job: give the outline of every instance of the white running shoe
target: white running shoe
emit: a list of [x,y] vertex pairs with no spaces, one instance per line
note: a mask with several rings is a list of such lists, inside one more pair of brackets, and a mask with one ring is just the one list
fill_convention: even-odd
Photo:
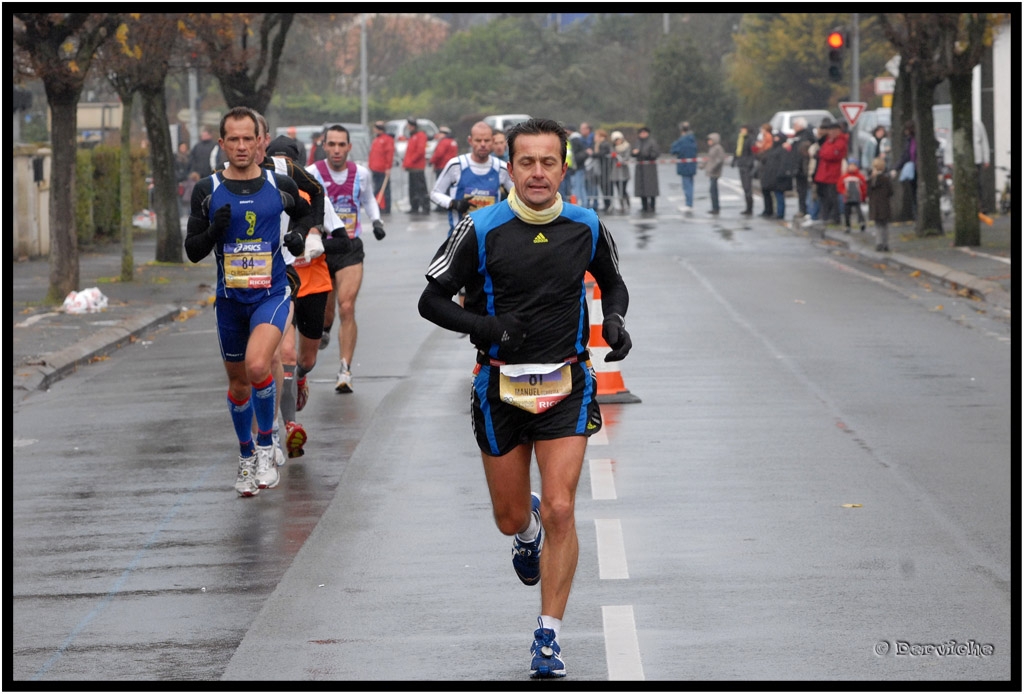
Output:
[[246,457],[240,455],[238,475],[236,479],[235,488],[239,495],[245,497],[256,496],[259,492],[259,487],[255,479],[256,471],[256,455]]
[[272,435],[272,444],[274,451],[274,461],[276,466],[280,467],[286,464],[287,458],[281,445],[279,435],[279,431],[275,428]]
[[[262,446],[256,445],[255,481],[259,489],[272,488],[276,487],[280,478],[275,459],[274,446]],[[276,447],[279,452],[280,447]]]
[[346,367],[338,373],[335,390],[339,393],[349,393],[353,392],[352,387],[352,378],[351,373]]

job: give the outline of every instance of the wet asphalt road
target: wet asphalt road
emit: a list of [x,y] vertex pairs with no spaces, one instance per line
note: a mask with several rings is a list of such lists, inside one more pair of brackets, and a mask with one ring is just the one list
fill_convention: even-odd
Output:
[[[767,223],[682,217],[669,202],[679,180],[665,175],[657,218],[608,215],[632,297],[628,323],[635,347],[621,368],[626,385],[643,403],[605,406],[606,432],[590,441],[577,501],[580,561],[561,639],[571,681],[643,679],[673,681],[816,680],[1007,680],[1011,672],[1011,327],[970,309],[935,311],[935,296],[809,243],[807,238]],[[434,328],[415,313],[423,271],[446,229],[439,213],[417,221],[395,212],[385,242],[368,241],[352,396],[333,393],[337,334],[314,372],[311,401],[300,417],[311,437],[304,457],[287,463],[279,487],[242,500],[232,491],[236,461],[211,311],[171,324],[20,403],[14,413],[11,642],[14,681],[159,680],[390,681],[524,681],[539,596],[516,580],[509,566],[509,541],[495,530],[467,414],[472,351],[466,341]]]

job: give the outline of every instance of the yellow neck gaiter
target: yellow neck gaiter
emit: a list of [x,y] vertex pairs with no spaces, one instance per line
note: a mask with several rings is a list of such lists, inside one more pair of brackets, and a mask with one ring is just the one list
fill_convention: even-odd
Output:
[[508,197],[508,202],[511,209],[516,216],[523,221],[530,224],[539,225],[547,224],[554,220],[562,213],[563,203],[560,193],[556,193],[555,202],[551,207],[541,211],[534,210],[528,207],[518,199],[514,187]]

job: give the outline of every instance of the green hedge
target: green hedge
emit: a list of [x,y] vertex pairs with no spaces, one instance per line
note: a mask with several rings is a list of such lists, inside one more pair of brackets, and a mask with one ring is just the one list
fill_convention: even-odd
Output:
[[[76,175],[76,219],[79,243],[84,245],[121,240],[120,197],[120,147],[115,145],[99,145],[91,149],[79,148]],[[149,167],[148,151],[140,148],[133,148],[131,152],[132,188],[132,214],[149,206],[148,189],[146,178]]]

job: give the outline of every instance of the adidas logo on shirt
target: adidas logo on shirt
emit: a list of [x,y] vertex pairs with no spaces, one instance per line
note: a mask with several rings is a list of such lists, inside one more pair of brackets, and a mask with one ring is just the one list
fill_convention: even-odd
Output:
[[540,243],[547,243],[548,239],[542,233],[538,233],[533,239],[533,243],[537,244]]

